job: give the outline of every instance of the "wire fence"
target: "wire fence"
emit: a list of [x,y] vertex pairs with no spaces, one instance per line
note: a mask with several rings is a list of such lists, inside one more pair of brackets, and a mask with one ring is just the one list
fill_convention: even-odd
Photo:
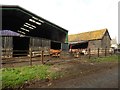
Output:
[[115,54],[114,50],[113,49],[109,49],[105,48],[105,49],[100,48],[92,49],[94,48],[86,49],[75,49],[68,51],[54,50],[48,49],[50,48],[44,49],[38,49],[36,50],[31,48],[28,50],[18,50],[6,49],[2,50],[2,67],[12,67],[21,66],[30,65],[30,66],[38,64],[46,64],[50,62],[55,63],[63,62],[69,60],[73,60],[75,58],[81,59],[88,58],[88,59],[98,57],[103,57]]

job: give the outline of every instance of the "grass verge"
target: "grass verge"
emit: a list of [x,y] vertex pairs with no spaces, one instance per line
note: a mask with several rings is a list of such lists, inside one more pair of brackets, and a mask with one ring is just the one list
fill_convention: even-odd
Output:
[[120,60],[120,55],[111,55],[113,56],[100,57],[94,58],[90,58],[90,62],[119,62],[120,61],[119,58]]
[[14,68],[3,68],[1,69],[2,73],[2,88],[13,88],[17,86],[19,86],[23,84],[27,81],[34,80],[34,79],[38,79],[42,80],[50,78],[48,79],[55,79],[59,77],[60,73],[58,74],[55,72],[48,72],[48,71],[50,67],[51,66],[45,65],[36,65],[31,67],[29,66],[20,67]]

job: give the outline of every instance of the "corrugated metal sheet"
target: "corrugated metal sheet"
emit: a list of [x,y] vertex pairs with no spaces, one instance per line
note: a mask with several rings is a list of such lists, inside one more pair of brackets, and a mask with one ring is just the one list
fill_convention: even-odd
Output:
[[0,30],[0,36],[20,36],[20,34],[12,31],[10,30]]

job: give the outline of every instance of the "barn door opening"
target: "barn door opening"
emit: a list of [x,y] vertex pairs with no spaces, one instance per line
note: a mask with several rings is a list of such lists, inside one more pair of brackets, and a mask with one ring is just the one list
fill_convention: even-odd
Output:
[[23,56],[27,56],[29,49],[29,38],[25,37],[13,37],[13,57]]
[[51,41],[51,49],[60,50],[61,48],[61,43],[57,42]]

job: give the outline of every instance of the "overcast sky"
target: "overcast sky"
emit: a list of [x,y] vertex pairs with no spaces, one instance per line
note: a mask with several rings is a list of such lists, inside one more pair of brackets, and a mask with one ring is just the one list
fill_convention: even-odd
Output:
[[78,33],[89,31],[97,30],[105,28],[107,28],[110,34],[111,38],[117,38],[118,36],[118,1],[120,0],[0,0],[0,4],[5,5],[18,5],[33,13],[34,13],[39,16],[42,17],[47,20],[60,26],[69,31],[69,34],[73,34]]

